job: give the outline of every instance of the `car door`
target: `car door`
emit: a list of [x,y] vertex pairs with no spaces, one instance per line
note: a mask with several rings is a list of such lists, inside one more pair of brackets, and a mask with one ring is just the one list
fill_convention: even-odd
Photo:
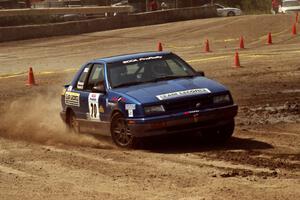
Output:
[[109,123],[105,121],[106,101],[107,95],[106,93],[96,92],[93,88],[99,84],[103,84],[105,79],[104,78],[105,71],[104,68],[104,64],[100,63],[95,63],[91,68],[87,77],[84,88],[81,92],[83,97],[82,100],[83,105],[82,107],[86,117],[86,120],[82,121],[81,124],[82,130],[86,130],[88,132],[97,133],[107,135],[110,133],[109,128]]
[[88,93],[85,92],[86,83],[88,78],[88,73],[89,75],[90,70],[93,65],[94,64],[90,63],[86,65],[83,70],[77,81],[73,87],[71,93],[71,95],[75,96],[76,94],[77,99],[76,106],[71,107],[76,114],[76,117],[79,119],[86,119],[86,106],[88,97]]

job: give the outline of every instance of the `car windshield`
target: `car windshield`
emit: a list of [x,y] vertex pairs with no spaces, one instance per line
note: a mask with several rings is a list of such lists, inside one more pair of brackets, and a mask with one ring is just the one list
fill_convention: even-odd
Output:
[[282,6],[283,4],[283,8],[284,7],[300,6],[300,2],[296,1],[285,1],[287,2],[283,2]]
[[108,65],[108,77],[111,87],[115,88],[146,83],[167,80],[182,78],[188,78],[192,77],[196,75],[195,71],[183,61],[175,56],[171,55],[165,56],[142,57],[136,59],[121,61],[123,62],[112,63]]

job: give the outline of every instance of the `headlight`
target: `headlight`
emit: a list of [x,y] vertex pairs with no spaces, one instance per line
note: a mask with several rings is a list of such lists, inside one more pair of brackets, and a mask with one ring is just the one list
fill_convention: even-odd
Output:
[[232,100],[231,99],[229,94],[224,94],[226,95],[221,95],[213,97],[213,103],[216,104],[221,104],[228,103]]
[[145,114],[152,114],[156,113],[165,112],[165,110],[163,106],[164,105],[158,105],[154,106],[148,106],[144,107]]

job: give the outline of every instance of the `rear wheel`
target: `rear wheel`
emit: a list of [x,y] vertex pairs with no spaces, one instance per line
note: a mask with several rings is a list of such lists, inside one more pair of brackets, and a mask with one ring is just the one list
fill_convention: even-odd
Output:
[[114,142],[117,146],[125,148],[135,148],[137,143],[137,138],[132,135],[127,123],[125,119],[120,113],[116,113],[112,118],[111,127],[111,135]]
[[80,127],[79,129],[79,124],[73,111],[70,111],[69,115],[68,116],[68,125],[69,129],[76,133],[79,133]]
[[229,11],[231,12],[228,12],[227,16],[231,17],[229,16],[235,16],[235,13],[233,11]]

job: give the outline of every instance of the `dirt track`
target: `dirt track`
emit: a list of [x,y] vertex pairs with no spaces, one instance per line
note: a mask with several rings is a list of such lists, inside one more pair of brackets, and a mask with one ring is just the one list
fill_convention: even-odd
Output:
[[[0,138],[0,199],[193,199],[298,199],[300,195],[300,90],[300,36],[291,37],[291,16],[275,16],[261,15],[188,21],[154,26],[134,28],[66,37],[51,38],[0,44],[0,109],[1,113]],[[155,138],[145,144],[144,150],[128,151],[116,149],[109,139],[68,133],[59,119],[59,97],[62,85],[72,78],[75,69],[88,60],[99,57],[131,52],[155,50],[157,41],[162,41],[166,50],[171,50],[188,60],[194,67],[204,70],[207,76],[225,84],[232,90],[234,98],[240,107],[236,130],[233,138],[225,146],[216,146],[208,144],[196,136]],[[242,68],[232,68],[234,50],[240,35],[244,35],[247,49],[240,51]],[[27,70],[28,66],[33,66],[39,86],[31,88],[23,86],[26,78],[22,73]],[[213,53],[202,53],[202,44],[205,38],[210,39]],[[273,32],[274,45],[269,46],[265,45],[267,32]],[[5,78],[12,75],[16,77]]]

